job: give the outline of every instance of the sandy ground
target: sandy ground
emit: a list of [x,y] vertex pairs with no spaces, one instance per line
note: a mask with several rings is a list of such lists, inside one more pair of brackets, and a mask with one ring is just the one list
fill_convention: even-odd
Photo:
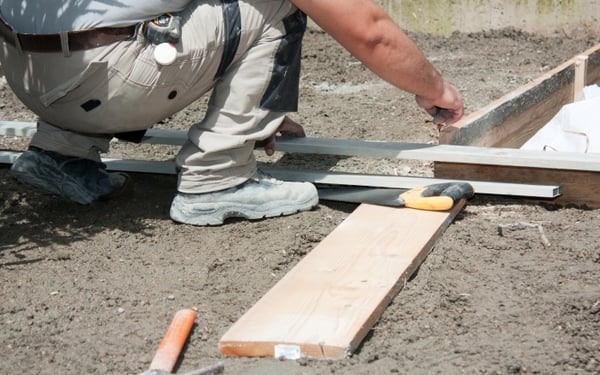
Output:
[[[175,189],[175,176],[135,174],[135,192],[126,199],[85,206],[68,203],[19,185],[2,165],[0,175],[0,373],[9,374],[136,374],[146,369],[176,309],[197,307],[198,318],[177,372],[223,362],[228,374],[450,374],[475,373],[600,374],[600,238],[598,210],[546,207],[506,198],[475,197],[446,231],[419,270],[390,305],[351,358],[335,361],[266,359],[225,357],[218,353],[218,341],[225,331],[294,265],[354,210],[355,205],[322,201],[317,209],[292,216],[252,222],[232,221],[221,227],[201,228],[172,223],[167,214]],[[305,37],[300,112],[292,117],[304,124],[309,136],[436,143],[438,133],[411,97],[380,81],[322,33],[311,31]],[[597,43],[599,37],[560,32],[543,37],[506,29],[502,31],[443,37],[412,35],[438,69],[458,87],[465,99],[468,114]],[[430,163],[289,155],[267,158],[257,152],[261,162],[282,166],[407,175],[432,175]],[[161,146],[116,145],[111,155],[142,159],[171,160],[178,149]],[[35,117],[18,103],[5,83],[0,83],[0,119],[30,121]],[[202,117],[203,101],[156,126],[183,129]],[[549,246],[536,227],[498,233],[498,226],[521,222],[541,225]],[[20,139],[3,138],[2,147],[17,150],[26,146]]]

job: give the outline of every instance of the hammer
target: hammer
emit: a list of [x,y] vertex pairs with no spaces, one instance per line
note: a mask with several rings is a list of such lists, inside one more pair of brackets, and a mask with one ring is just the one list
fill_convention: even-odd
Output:
[[[190,308],[177,311],[160,344],[150,365],[149,369],[139,375],[167,375],[171,374],[195,321],[196,317],[196,312]],[[225,367],[221,362],[215,365],[187,372],[180,375],[210,375],[223,373]]]

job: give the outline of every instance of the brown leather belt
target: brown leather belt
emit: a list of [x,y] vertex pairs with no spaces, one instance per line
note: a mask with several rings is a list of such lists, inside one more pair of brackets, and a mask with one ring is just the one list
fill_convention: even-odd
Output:
[[[134,37],[137,25],[115,28],[99,28],[87,30],[71,32],[67,33],[68,47],[68,51],[73,51],[84,50],[98,47],[125,40]],[[10,44],[16,47],[16,40],[18,39],[22,51],[33,52],[41,52],[46,53],[63,51],[60,34],[41,34],[39,35],[14,33],[10,27],[0,18],[0,37]]]

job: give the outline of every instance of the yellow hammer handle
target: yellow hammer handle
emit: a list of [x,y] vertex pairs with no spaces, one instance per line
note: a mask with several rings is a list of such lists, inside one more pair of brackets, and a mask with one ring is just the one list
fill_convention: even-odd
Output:
[[431,197],[412,197],[409,199],[405,199],[405,207],[417,209],[437,211],[444,211],[448,210],[452,208],[454,204],[454,200],[450,197],[444,196],[435,196]]

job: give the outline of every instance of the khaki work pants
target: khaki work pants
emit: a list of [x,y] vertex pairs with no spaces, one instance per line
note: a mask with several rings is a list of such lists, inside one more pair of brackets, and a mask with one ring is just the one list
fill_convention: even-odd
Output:
[[[146,41],[140,25],[136,39],[83,51],[44,53],[22,52],[0,39],[0,58],[8,83],[24,104],[39,116],[38,131],[31,141],[32,145],[61,154],[99,160],[99,152],[107,152],[113,134],[146,129],[181,110],[211,90],[212,94],[205,117],[190,126],[187,142],[182,147],[176,159],[179,172],[178,191],[188,193],[201,193],[225,189],[243,183],[255,173],[256,163],[253,153],[255,141],[267,138],[276,131],[286,112],[296,111],[301,40],[305,25],[305,17],[286,0],[197,0],[180,13],[182,25],[181,39],[176,45],[178,53],[175,63],[165,66],[158,65],[153,56],[155,46]],[[221,65],[225,52],[229,53],[226,70]],[[231,49],[231,39],[233,34],[237,48]]]

